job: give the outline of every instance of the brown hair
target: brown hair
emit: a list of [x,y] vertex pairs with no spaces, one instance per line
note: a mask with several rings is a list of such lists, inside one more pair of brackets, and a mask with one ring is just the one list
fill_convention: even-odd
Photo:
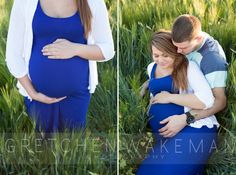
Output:
[[92,13],[87,0],[80,0],[76,1],[78,2],[78,11],[80,15],[83,26],[84,26],[85,36],[87,38],[89,33],[91,30],[91,29]]
[[196,17],[191,15],[186,14],[178,17],[175,21],[172,28],[172,37],[173,41],[178,43],[186,41],[190,41],[200,33],[201,29],[201,24],[200,20]]
[[171,33],[167,31],[161,31],[153,34],[151,42],[151,46],[153,46],[155,47],[162,52],[166,54],[170,57],[174,59],[172,76],[175,90],[177,89],[186,90],[187,88],[188,81],[187,80],[187,74],[188,62],[187,58],[183,55],[179,53],[177,53],[177,47],[173,45],[172,40]]

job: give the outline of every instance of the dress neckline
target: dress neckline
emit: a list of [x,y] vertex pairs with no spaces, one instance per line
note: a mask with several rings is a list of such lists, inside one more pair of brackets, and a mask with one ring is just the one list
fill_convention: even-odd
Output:
[[152,70],[152,75],[151,75],[153,79],[157,79],[157,80],[166,78],[171,77],[171,74],[163,76],[164,77],[155,77],[155,71],[157,67],[157,64],[155,63]]
[[47,15],[42,8],[40,1],[41,0],[38,0],[38,6],[40,10],[44,15],[45,16],[52,19],[68,19],[73,17],[77,15],[78,14],[77,10],[73,15],[66,17],[55,17]]

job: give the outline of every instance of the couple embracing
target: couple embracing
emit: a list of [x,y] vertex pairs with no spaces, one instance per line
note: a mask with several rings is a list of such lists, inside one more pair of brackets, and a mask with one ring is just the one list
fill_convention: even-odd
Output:
[[220,125],[214,115],[226,107],[226,100],[225,91],[227,75],[227,64],[225,55],[223,50],[219,43],[212,37],[208,34],[202,31],[200,21],[197,17],[185,14],[178,17],[173,24],[171,32],[165,31],[160,31],[153,34],[151,41],[151,49],[153,62],[148,65],[147,70],[150,79],[145,83],[150,93],[151,99],[148,113],[149,117],[149,124],[156,139],[156,143],[141,164],[136,173],[138,175],[199,175],[203,174],[205,164],[216,146],[217,129]]

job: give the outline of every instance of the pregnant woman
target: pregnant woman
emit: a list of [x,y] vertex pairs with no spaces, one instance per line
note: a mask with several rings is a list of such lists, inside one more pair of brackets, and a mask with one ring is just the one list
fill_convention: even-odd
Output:
[[[188,61],[186,57],[178,53],[177,52],[177,48],[172,44],[171,33],[162,31],[154,34],[152,40],[152,54],[154,62],[148,66],[148,71],[150,79],[148,87],[153,97],[151,100],[151,106],[149,112],[150,118],[149,122],[153,133],[156,139],[156,142],[138,169],[136,175],[199,175],[203,173],[204,167],[210,155],[214,149],[218,123],[214,115],[197,121],[195,121],[188,111],[191,109],[206,109],[212,106],[214,101],[214,98],[210,88],[202,73],[194,62]],[[183,125],[185,126],[180,132],[175,135],[169,128],[169,125],[176,127]],[[187,117],[184,118],[178,117],[167,118],[170,116],[181,114],[186,112]]]
[[19,92],[25,97],[25,103],[28,113],[36,122],[36,129],[47,133],[84,128],[86,121],[86,115],[90,100],[90,94],[94,92],[97,84],[97,72],[96,61],[106,61],[110,59],[114,56],[114,48],[111,30],[109,25],[107,9],[103,0],[25,0],[15,0],[13,6],[11,14],[7,43],[6,56],[7,65],[12,75],[18,79],[17,87],[19,88]]

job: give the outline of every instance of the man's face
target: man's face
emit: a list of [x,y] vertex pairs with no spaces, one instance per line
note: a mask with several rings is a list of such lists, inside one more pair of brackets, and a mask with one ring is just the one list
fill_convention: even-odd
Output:
[[177,48],[177,52],[183,54],[183,55],[187,55],[195,50],[196,50],[196,47],[197,49],[199,43],[198,43],[197,39],[193,39],[190,41],[186,41],[179,43],[175,43],[177,42],[172,41],[173,43]]

